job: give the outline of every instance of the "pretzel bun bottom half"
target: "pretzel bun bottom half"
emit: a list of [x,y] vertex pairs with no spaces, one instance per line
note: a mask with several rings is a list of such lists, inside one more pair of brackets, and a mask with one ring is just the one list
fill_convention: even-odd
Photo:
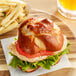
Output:
[[[35,69],[29,68],[24,72],[28,72],[27,73],[36,71],[39,67],[40,68],[40,66],[36,66],[38,67]],[[58,61],[57,61],[55,65],[58,64],[61,58],[61,56],[60,56]],[[22,72],[22,68],[18,66],[20,69]]]

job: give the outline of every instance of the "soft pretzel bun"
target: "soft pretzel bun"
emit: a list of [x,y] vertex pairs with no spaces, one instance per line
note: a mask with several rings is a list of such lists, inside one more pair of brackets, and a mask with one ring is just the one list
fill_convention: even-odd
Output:
[[[37,70],[40,66],[36,66],[38,67],[35,69],[29,68],[24,72],[32,72]],[[22,68],[20,66],[19,68],[22,70]]]
[[26,20],[20,25],[19,30],[19,35],[18,33],[19,37],[18,35],[19,46],[22,50],[23,48],[23,51],[25,51],[30,54],[34,54],[39,52],[43,50],[54,51],[58,51],[62,48],[64,40],[63,34],[62,33],[58,26],[50,20],[45,18],[46,19],[40,18],[31,18]]

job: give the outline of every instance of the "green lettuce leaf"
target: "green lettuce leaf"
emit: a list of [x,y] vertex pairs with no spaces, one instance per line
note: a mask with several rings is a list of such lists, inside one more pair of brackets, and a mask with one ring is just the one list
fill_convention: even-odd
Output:
[[15,37],[14,39],[15,41],[18,40],[18,37]]
[[52,56],[48,56],[48,58],[47,59],[36,62],[29,62],[20,60],[19,58],[14,55],[10,53],[13,57],[13,58],[10,63],[9,65],[15,68],[19,67],[18,66],[22,68],[23,71],[25,71],[29,68],[36,69],[38,67],[36,66],[41,66],[42,68],[47,69],[49,70],[51,66],[56,64],[58,61],[60,56],[62,56],[64,54],[68,54],[70,51],[68,48],[70,44],[68,43],[66,48],[61,52],[57,54]]
[[15,68],[17,68],[18,64],[20,61],[16,56],[13,56],[13,58],[9,65],[10,65]]

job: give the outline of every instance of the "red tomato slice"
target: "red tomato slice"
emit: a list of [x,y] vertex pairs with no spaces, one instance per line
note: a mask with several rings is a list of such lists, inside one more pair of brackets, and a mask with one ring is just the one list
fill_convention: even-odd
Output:
[[24,52],[20,47],[19,49],[19,44],[17,40],[17,50],[19,54],[24,56],[28,58],[33,58],[41,56],[45,56],[52,55],[55,53],[50,51],[44,50],[43,50],[36,54],[32,54],[32,55],[26,52]]

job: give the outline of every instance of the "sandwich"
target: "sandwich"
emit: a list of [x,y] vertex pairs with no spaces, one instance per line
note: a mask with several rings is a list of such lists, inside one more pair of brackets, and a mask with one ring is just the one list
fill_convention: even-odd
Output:
[[8,48],[10,51],[10,53],[13,57],[9,65],[15,68],[20,68],[22,71],[27,72],[32,72],[39,68],[40,67],[45,68],[43,69],[48,69],[48,71],[51,67],[52,66],[57,64],[60,60],[62,55],[64,54],[68,54],[70,50],[68,48],[70,44],[68,42],[65,35],[63,35],[62,31],[60,29],[52,20],[45,18],[36,17],[34,18],[30,18],[26,20],[23,21],[25,22],[22,22],[18,28],[18,35],[16,39],[15,37],[15,41],[10,44]]

